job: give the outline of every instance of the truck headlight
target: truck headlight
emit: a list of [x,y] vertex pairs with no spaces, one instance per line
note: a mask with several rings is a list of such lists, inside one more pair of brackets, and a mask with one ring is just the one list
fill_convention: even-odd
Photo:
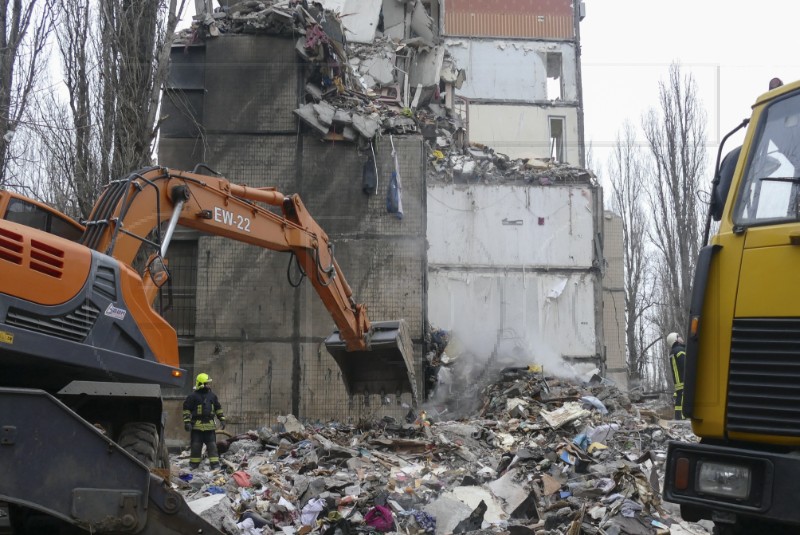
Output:
[[750,467],[740,465],[717,462],[699,461],[698,465],[697,490],[701,492],[727,498],[731,498],[743,500],[749,497],[751,480],[751,471]]

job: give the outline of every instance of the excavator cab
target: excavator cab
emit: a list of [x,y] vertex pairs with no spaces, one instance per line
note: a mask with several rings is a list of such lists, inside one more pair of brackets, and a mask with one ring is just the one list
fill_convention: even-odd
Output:
[[80,224],[67,216],[49,206],[7,190],[0,190],[0,218],[44,231],[76,242],[84,232],[84,227]]

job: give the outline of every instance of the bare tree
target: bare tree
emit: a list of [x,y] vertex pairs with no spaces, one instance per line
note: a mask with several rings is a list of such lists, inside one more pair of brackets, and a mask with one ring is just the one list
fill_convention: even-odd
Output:
[[46,156],[43,160],[44,175],[49,175],[49,188],[40,188],[49,201],[77,217],[87,217],[101,188],[110,180],[151,164],[157,130],[161,91],[167,76],[169,54],[178,20],[185,6],[185,0],[172,0],[166,5],[160,0],[59,0],[58,44],[67,96],[65,102],[60,95],[44,94],[39,101],[39,131]]
[[663,335],[673,330],[684,330],[688,323],[688,308],[695,264],[702,237],[702,207],[698,195],[706,162],[705,143],[706,139],[705,124],[706,115],[698,99],[696,82],[691,74],[683,75],[678,64],[670,65],[668,80],[659,83],[658,108],[649,110],[643,118],[643,127],[652,160],[652,169],[647,173],[649,210],[652,214],[651,239],[657,251],[658,266],[656,277],[659,307],[658,313],[653,319]]
[[649,279],[649,257],[647,253],[647,241],[648,219],[645,203],[645,167],[644,156],[637,144],[635,131],[631,122],[626,122],[616,139],[616,144],[608,165],[612,190],[612,207],[622,218],[624,278],[625,322],[628,373],[630,378],[635,381],[641,380],[645,372],[647,340],[645,324],[646,320],[645,313],[650,307],[652,303],[651,281]]
[[[0,35],[0,186],[7,185],[17,171],[11,168],[15,158],[12,143],[15,135],[23,126],[32,94],[40,78],[44,63],[44,51],[53,26],[52,16],[54,0],[0,0],[0,24],[2,28]],[[16,168],[25,168],[22,164]],[[25,145],[20,150],[24,152]]]

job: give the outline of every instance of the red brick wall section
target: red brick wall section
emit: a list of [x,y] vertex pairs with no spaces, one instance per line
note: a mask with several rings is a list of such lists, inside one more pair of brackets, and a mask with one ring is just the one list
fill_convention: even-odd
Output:
[[454,36],[474,36],[553,39],[574,39],[572,0],[444,0],[444,34]]

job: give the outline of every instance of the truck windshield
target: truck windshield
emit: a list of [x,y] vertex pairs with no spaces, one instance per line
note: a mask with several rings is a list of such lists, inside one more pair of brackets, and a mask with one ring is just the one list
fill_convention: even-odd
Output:
[[758,131],[751,147],[745,179],[742,183],[734,214],[734,224],[742,226],[800,221],[800,126],[800,93],[796,93],[769,105],[762,116]]

